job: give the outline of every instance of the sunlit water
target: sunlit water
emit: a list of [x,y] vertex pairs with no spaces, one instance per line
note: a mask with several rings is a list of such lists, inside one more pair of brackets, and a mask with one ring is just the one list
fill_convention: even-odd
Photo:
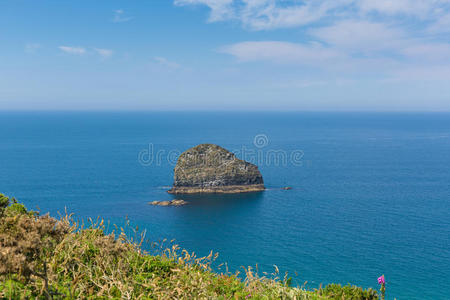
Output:
[[[240,266],[259,265],[260,270],[273,272],[273,264],[295,277],[298,284],[308,281],[307,286],[312,288],[321,283],[338,282],[378,288],[377,276],[386,274],[389,299],[450,299],[450,114],[291,113],[4,113],[0,115],[0,192],[16,197],[30,208],[57,215],[66,208],[80,218],[100,216],[114,223],[122,224],[126,216],[152,239],[173,238],[184,248],[205,256],[211,249],[220,253],[219,262],[228,262],[230,270],[237,270]],[[179,152],[204,142],[219,144],[258,164],[269,189],[263,193],[217,196],[183,196],[191,204],[181,207],[156,207],[148,205],[148,201],[173,199],[166,191],[172,182],[174,162]],[[276,153],[287,160],[268,159],[268,153]],[[280,190],[289,185],[293,190]]]

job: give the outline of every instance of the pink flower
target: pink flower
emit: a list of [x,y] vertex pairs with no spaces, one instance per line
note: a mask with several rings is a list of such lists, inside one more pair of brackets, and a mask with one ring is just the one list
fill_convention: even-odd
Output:
[[378,279],[378,283],[384,285],[385,283],[385,279],[384,275],[380,276]]

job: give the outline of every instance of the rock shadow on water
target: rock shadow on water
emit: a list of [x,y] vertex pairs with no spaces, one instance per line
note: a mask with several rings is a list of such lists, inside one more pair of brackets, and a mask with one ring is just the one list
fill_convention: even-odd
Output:
[[183,197],[178,196],[173,198],[180,198],[189,203],[189,204],[183,207],[222,207],[228,207],[245,206],[251,203],[259,202],[263,199],[264,191],[249,193],[233,194],[186,194],[181,196]]

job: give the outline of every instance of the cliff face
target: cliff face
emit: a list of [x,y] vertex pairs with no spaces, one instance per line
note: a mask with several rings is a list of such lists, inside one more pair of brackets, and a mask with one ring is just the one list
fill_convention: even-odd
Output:
[[231,152],[219,146],[212,144],[201,144],[186,151],[180,155],[174,170],[174,186],[168,193],[235,193],[257,191],[265,190],[262,176],[257,166],[239,159]]

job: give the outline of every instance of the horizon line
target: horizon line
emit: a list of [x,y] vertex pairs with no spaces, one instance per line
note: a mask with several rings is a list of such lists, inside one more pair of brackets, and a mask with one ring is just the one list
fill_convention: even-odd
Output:
[[245,110],[211,109],[186,110],[150,109],[147,110],[137,109],[67,109],[0,109],[0,113],[18,113],[22,112],[27,113],[101,113],[411,113],[415,114],[420,113],[450,113],[450,110],[299,110]]

